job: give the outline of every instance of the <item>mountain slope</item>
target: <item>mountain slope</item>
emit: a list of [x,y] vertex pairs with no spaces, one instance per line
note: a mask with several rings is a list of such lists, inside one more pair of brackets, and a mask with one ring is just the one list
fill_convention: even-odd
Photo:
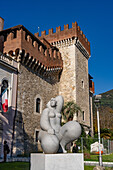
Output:
[[[99,94],[102,95],[101,102],[101,106],[99,107],[100,127],[102,129],[112,129],[113,131],[113,89],[104,93]],[[96,134],[97,132],[97,111],[95,107],[94,108],[94,130]]]
[[101,93],[102,96],[101,103],[102,106],[107,107],[107,106],[113,109],[113,89],[104,93]]

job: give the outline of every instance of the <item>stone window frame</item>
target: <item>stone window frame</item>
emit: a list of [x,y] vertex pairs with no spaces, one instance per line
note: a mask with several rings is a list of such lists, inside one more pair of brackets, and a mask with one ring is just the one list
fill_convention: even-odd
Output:
[[[34,99],[34,114],[37,115],[41,114],[42,112],[42,105],[43,101],[42,103],[42,97],[38,94],[37,94]],[[40,113],[36,112],[36,99],[39,98],[40,100]]]
[[79,121],[78,120],[79,110],[78,112],[78,110],[74,113],[73,120]]
[[39,138],[37,142],[36,139],[36,132],[38,132],[39,134],[40,129],[35,128],[34,137],[34,142],[38,144],[40,143],[39,140]]

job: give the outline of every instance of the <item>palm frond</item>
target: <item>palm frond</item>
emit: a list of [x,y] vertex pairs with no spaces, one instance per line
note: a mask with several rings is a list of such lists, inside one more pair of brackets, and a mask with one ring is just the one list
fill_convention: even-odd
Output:
[[69,118],[73,118],[73,117],[75,113],[75,112],[79,111],[82,112],[81,108],[73,101],[70,101],[66,103],[65,104],[62,110],[62,115],[64,120],[68,121]]

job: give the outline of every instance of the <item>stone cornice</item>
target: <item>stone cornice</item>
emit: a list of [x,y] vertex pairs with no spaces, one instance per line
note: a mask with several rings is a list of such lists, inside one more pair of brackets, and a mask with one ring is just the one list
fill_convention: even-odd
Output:
[[71,38],[67,39],[59,41],[52,43],[51,42],[52,45],[57,47],[58,48],[63,48],[75,45],[86,58],[89,59],[89,57],[90,57],[88,52],[87,51],[81,43],[78,38]]
[[83,46],[80,41],[76,38],[75,39],[75,45],[86,58],[89,59],[90,55],[89,57],[89,54]]
[[73,45],[73,43],[74,43],[72,38],[67,38],[69,39],[66,39],[58,41],[51,43],[52,45],[58,47],[56,48],[60,48],[67,47]]
[[18,68],[17,64],[18,65],[16,61],[14,61],[10,56],[6,55],[2,55],[4,54],[0,55],[0,63],[6,67],[12,70],[17,71],[17,66]]
[[[23,65],[27,68],[34,72],[34,73],[38,75],[50,83],[53,84],[59,81],[59,76],[62,71],[62,67],[47,67],[35,59],[27,53],[24,52],[26,51],[19,50],[17,54],[17,52],[16,50],[16,53],[10,53],[13,55],[10,58],[12,59],[12,60],[17,60],[19,64],[19,65]],[[13,59],[11,58],[12,57],[15,59]],[[6,54],[7,55],[9,55],[10,54]],[[10,64],[9,66],[11,67]],[[14,55],[15,54],[15,57]]]

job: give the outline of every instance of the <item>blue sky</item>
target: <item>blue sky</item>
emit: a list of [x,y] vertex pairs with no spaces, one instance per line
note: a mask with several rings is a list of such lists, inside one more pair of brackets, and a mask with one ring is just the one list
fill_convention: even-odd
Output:
[[69,24],[71,28],[72,22],[78,21],[77,22],[83,32],[86,36],[90,42],[91,46],[91,57],[89,60],[89,73],[93,76],[95,84],[95,95],[113,89],[113,0],[79,0],[81,1],[75,0],[59,0],[55,1],[49,0],[48,1],[44,0],[43,1],[37,0],[28,1],[24,0],[14,1],[5,0],[0,2],[0,16],[4,18],[5,22],[4,29],[20,24],[24,25],[27,29],[33,33],[37,32],[40,26],[40,32],[44,30],[48,31],[48,29],[53,28],[55,32],[55,27],[61,26],[62,30],[64,24]]

